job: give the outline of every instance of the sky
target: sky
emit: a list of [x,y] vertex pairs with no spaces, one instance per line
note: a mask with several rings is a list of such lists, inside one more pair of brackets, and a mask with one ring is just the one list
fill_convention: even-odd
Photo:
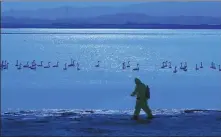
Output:
[[[28,10],[32,9],[47,8],[52,8],[64,6],[79,7],[83,7],[88,6],[86,7],[93,6],[111,6],[120,7],[134,4],[145,3],[149,3],[147,2],[69,2],[60,2],[62,1],[56,2],[41,2],[43,1],[37,2],[30,2],[25,1],[21,2],[2,2],[2,9],[3,11],[12,9],[15,10],[19,10],[24,9]],[[205,6],[209,3],[215,3],[212,1],[208,1],[206,2],[196,2],[198,3]],[[179,3],[181,5],[185,2],[176,2]],[[163,9],[163,2],[162,2],[158,2],[161,3]],[[208,9],[212,8],[213,7],[208,7]],[[168,2],[164,2],[165,3],[170,3]],[[220,4],[221,6],[221,3],[219,3]],[[152,3],[151,1],[150,3]]]
[[80,7],[91,6],[114,6],[119,7],[128,5],[132,4],[136,4],[141,3],[143,2],[2,2],[2,7],[3,11],[6,10],[14,9],[15,10],[20,9],[18,10],[25,9],[31,9],[48,8],[52,8],[64,6]]

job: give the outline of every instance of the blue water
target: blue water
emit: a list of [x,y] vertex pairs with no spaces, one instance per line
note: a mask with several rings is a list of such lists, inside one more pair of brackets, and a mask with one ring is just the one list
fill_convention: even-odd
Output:
[[[177,110],[189,108],[200,109],[221,109],[221,85],[220,83],[221,73],[218,69],[214,70],[210,68],[211,62],[215,62],[217,67],[221,62],[221,30],[136,30],[88,29],[79,30],[74,29],[2,29],[1,58],[9,62],[9,69],[1,71],[1,108],[3,112],[25,111],[37,110],[43,113],[41,109],[66,109],[70,110],[77,109],[86,109],[125,110],[134,108],[135,98],[130,97],[130,93],[134,90],[134,78],[139,77],[144,83],[149,84],[151,92],[151,98],[149,102],[150,107],[154,110],[161,109],[177,109]],[[36,60],[38,65],[42,60],[46,66],[49,61],[54,65],[59,61],[59,68],[38,68],[34,71],[26,68],[19,70],[15,67],[16,59],[23,64]],[[70,63],[71,58],[79,62],[81,71],[77,71],[75,66],[67,69],[69,70],[63,71],[64,63]],[[186,72],[179,70],[175,75],[173,72],[175,66],[180,66],[180,62],[188,62],[188,71]],[[161,69],[162,62],[167,60],[171,61],[173,69]],[[123,61],[131,61],[131,69],[121,70]],[[4,134],[16,134],[17,127],[10,129],[5,127]],[[204,68],[197,71],[195,69],[195,64],[199,65],[202,61]],[[136,72],[132,71],[138,62],[140,65],[140,71]],[[63,131],[57,133],[47,133],[51,135],[67,135]],[[147,134],[148,131],[139,131],[137,135]],[[39,130],[30,134],[40,134],[39,127],[32,127]],[[101,62],[99,68],[94,67],[99,59]],[[126,128],[124,134],[128,133],[133,126]],[[75,134],[85,134],[81,130]],[[14,119],[18,118],[13,115],[9,119]],[[163,130],[159,134],[168,134]],[[187,135],[188,131],[180,133]],[[85,128],[91,127],[89,123]],[[5,119],[6,124],[11,124]],[[174,131],[172,134],[180,134]],[[221,134],[220,131],[213,134]],[[25,124],[24,129],[29,127]],[[123,132],[125,128],[121,125]],[[81,129],[86,125],[82,124]],[[162,128],[157,128],[154,130],[159,130]],[[75,131],[70,131],[69,135]],[[200,133],[196,131],[192,134]],[[25,135],[30,133],[23,132]],[[136,131],[132,132],[136,135]],[[114,135],[114,132],[109,134]]]

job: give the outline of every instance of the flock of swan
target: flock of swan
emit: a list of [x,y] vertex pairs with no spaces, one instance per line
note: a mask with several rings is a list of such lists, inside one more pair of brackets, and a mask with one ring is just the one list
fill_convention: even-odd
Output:
[[[52,68],[50,67],[57,68],[59,67],[59,62],[58,60],[56,64],[51,66],[51,62],[48,62],[46,66],[44,64],[43,66],[43,61],[40,62],[40,64],[37,64],[35,60],[32,61],[30,65],[28,60],[27,63],[23,65],[20,61],[20,64],[18,60],[16,61],[16,65],[15,65],[17,68],[19,70],[23,68],[28,68],[34,70],[38,69],[37,68],[37,67],[41,67],[46,69],[47,68]],[[63,70],[67,70],[67,67],[75,67],[76,65],[77,70],[80,70],[78,61],[75,66],[75,60],[71,59],[71,62],[68,66],[66,62],[64,65],[64,66]],[[9,63],[5,60],[3,61],[1,61],[0,66],[1,70],[8,69],[8,67]]]
[[[23,68],[28,68],[36,71],[37,67],[41,67],[46,69],[49,68],[58,68],[59,66],[59,61],[54,65],[51,66],[51,62],[48,62],[46,66],[44,64],[43,66],[43,61],[40,62],[40,64],[37,64],[35,60],[32,61],[30,65],[29,62],[29,60],[26,64],[22,65],[22,63],[17,60],[15,65],[17,68],[19,70]],[[64,66],[63,70],[67,70],[70,67],[76,67],[76,68],[79,72],[80,68],[80,66],[78,62],[74,62],[76,61],[72,59],[71,60],[70,64],[65,63]],[[10,68],[9,67],[9,62],[6,60],[4,60],[0,62],[0,69],[3,70]],[[170,61],[164,61],[162,64],[161,69],[168,68],[172,69],[172,65]],[[180,66],[180,70],[186,71],[188,70],[187,63],[187,62],[182,63],[181,61]],[[129,60],[127,63],[125,62],[122,63],[122,69],[130,68],[131,67],[130,62]],[[203,64],[201,61],[199,68],[197,64],[196,63],[195,70],[197,71],[203,68]],[[131,70],[135,71],[140,71],[139,64],[138,62],[136,67]],[[216,66],[214,62],[212,62],[210,68],[215,70],[216,68]],[[177,67],[178,66],[174,66],[173,74],[178,72]],[[98,61],[96,65],[93,67],[100,67],[100,61]],[[219,64],[218,67],[218,71],[221,71],[221,68]]]

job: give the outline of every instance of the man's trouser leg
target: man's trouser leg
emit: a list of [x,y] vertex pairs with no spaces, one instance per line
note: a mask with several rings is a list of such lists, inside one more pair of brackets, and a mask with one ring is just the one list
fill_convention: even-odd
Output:
[[135,107],[134,116],[139,116],[140,112],[142,107],[140,101],[138,100],[137,99]]
[[141,104],[143,104],[142,108],[144,111],[148,116],[148,118],[152,118],[153,116],[151,110],[148,105],[147,102],[148,101],[145,101]]

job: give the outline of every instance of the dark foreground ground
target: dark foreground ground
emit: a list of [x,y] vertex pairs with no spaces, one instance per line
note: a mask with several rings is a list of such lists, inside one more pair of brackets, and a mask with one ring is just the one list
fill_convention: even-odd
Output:
[[[154,110],[153,112],[156,118],[150,121],[144,120],[146,121],[138,122],[130,120],[132,114],[131,110],[120,111],[110,110],[54,110],[48,110],[10,111],[2,113],[2,135],[47,135],[52,136],[59,135],[57,136],[85,135],[107,136],[120,135],[169,135],[173,136],[176,135],[186,135],[217,136],[221,136],[221,112],[214,110],[162,110],[164,109]],[[145,116],[142,112],[141,118],[145,118]]]

